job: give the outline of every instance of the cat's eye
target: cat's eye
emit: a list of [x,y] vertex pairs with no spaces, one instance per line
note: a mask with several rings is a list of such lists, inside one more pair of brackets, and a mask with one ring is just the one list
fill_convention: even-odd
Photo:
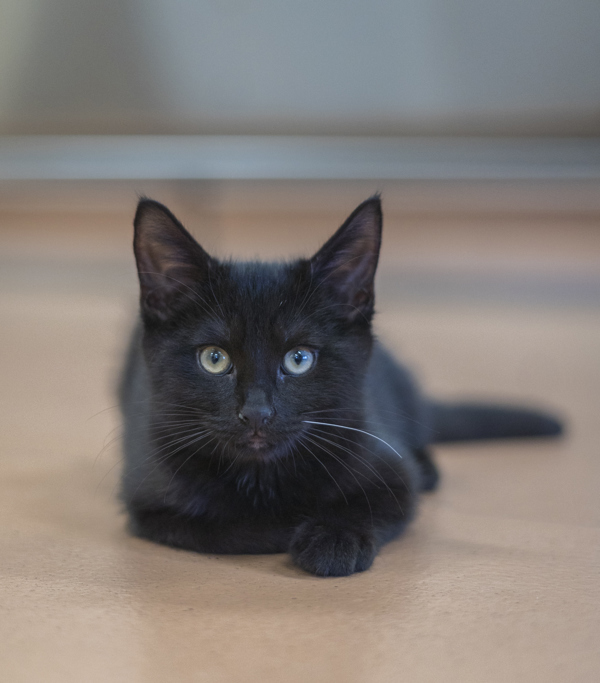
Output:
[[315,359],[315,353],[306,348],[302,347],[297,347],[285,354],[283,362],[284,369],[290,374],[295,375],[301,375],[307,372],[314,365]]
[[229,355],[222,348],[214,346],[209,346],[199,350],[198,355],[199,362],[203,369],[211,374],[218,375],[222,375],[228,372],[232,365]]

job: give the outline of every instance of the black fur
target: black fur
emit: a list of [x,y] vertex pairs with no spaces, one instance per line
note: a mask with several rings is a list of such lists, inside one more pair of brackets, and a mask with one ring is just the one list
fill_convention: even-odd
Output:
[[[493,410],[485,409],[483,432],[474,409],[447,409],[423,400],[410,375],[374,340],[371,329],[374,301],[373,282],[379,254],[382,218],[379,196],[365,201],[312,259],[277,264],[220,262],[207,255],[164,206],[143,198],[136,213],[134,245],[141,287],[141,322],[133,337],[121,385],[121,401],[125,425],[125,463],[122,488],[133,534],[176,547],[211,553],[289,553],[298,566],[319,576],[339,576],[369,569],[380,546],[398,534],[414,514],[418,492],[434,488],[439,477],[427,446],[434,441],[511,435],[511,426],[519,425],[514,435],[556,433],[558,426],[533,413],[503,412],[498,429]],[[198,350],[213,345],[225,350],[233,363],[229,372],[212,375],[198,363]],[[311,350],[317,361],[306,374],[295,376],[284,371],[283,355],[298,346]]]

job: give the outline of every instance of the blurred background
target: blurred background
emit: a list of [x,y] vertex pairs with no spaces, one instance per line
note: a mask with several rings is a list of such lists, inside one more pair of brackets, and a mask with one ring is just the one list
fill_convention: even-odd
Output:
[[471,0],[377,0],[369,4],[355,0],[304,1],[295,3],[260,0],[255,2],[166,0],[3,0],[0,33],[0,132],[12,134],[141,134],[300,134],[403,135],[599,135],[600,86],[598,82],[600,9],[594,0],[508,0],[501,4]]
[[[211,680],[284,680],[294,659],[298,677],[322,680],[397,680],[400,670],[413,681],[596,680],[600,631],[592,599],[600,527],[597,405],[600,399],[600,7],[598,0],[405,0],[277,2],[273,0],[0,0],[0,514],[0,550],[8,618],[0,622],[1,664],[11,680],[169,680],[196,680],[190,671],[212,671]],[[382,191],[385,221],[378,289],[377,332],[418,373],[431,394],[493,397],[549,406],[568,418],[571,435],[562,443],[441,449],[443,490],[426,500],[414,533],[377,562],[397,589],[378,601],[360,576],[339,589],[340,604],[330,603],[330,590],[307,583],[290,631],[273,617],[268,595],[287,605],[293,569],[279,570],[276,558],[242,558],[219,568],[232,581],[227,598],[208,559],[165,555],[127,539],[117,503],[120,426],[113,393],[127,336],[136,316],[137,285],[131,246],[133,216],[138,195],[145,194],[166,203],[208,250],[218,256],[277,258],[311,254],[357,205],[375,191]],[[195,609],[213,601],[212,630],[204,631],[175,607],[188,599],[159,588],[165,571],[193,592]],[[358,630],[339,615],[350,605],[369,617]],[[240,568],[259,575],[256,584],[236,589]],[[445,656],[429,656],[426,633]],[[379,646],[378,633],[394,638],[394,648]],[[331,670],[331,641],[343,659]],[[403,627],[389,618],[390,613],[406,616]],[[221,616],[233,605],[237,623]],[[329,638],[313,639],[327,622]]]

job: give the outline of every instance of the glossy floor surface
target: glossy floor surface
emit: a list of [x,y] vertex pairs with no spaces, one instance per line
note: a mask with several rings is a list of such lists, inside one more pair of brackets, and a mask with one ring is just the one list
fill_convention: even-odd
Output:
[[[438,448],[442,479],[440,491],[423,497],[420,514],[405,536],[384,548],[369,572],[343,579],[318,579],[297,571],[286,556],[204,556],[160,547],[128,536],[116,498],[119,467],[119,423],[113,391],[127,330],[135,316],[135,280],[129,251],[130,225],[137,187],[89,186],[0,187],[0,664],[3,682],[161,683],[165,681],[468,682],[592,683],[600,677],[600,216],[597,187],[403,187],[391,188],[380,279],[377,328],[381,337],[416,370],[431,393],[516,399],[557,409],[569,423],[564,439]],[[141,188],[170,203],[211,249],[236,255],[306,253],[318,246],[368,192],[357,186],[333,187],[331,203],[324,188],[242,186],[224,191],[188,186]]]

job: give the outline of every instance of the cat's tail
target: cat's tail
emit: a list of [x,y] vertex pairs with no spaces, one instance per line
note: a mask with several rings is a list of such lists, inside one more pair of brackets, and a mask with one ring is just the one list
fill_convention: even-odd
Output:
[[472,403],[432,403],[433,430],[432,441],[436,443],[443,443],[461,441],[549,436],[557,436],[563,432],[563,425],[558,419],[551,415],[540,411],[512,406]]

